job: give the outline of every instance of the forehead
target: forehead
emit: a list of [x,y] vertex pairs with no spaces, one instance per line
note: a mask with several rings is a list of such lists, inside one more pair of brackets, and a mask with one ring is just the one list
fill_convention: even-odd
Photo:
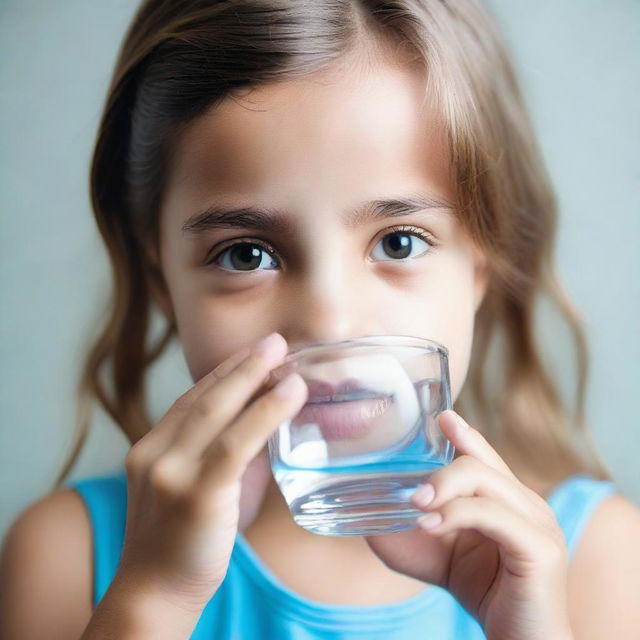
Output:
[[452,199],[447,150],[437,114],[425,101],[426,79],[420,69],[394,65],[378,65],[366,71],[357,68],[318,73],[307,77],[237,91],[188,126],[177,140],[168,177],[165,202],[170,211],[175,205],[199,207],[214,197],[252,199],[272,206],[293,207],[313,198],[314,203],[348,207],[348,200],[390,195],[389,191],[426,189],[433,194]]

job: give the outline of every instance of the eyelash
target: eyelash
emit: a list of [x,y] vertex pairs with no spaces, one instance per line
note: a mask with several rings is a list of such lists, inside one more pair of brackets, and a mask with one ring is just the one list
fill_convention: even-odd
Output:
[[[245,244],[253,244],[278,257],[277,251],[267,242],[257,238],[244,237],[234,239],[228,244],[221,247],[214,256],[209,259],[205,262],[205,266],[217,266],[213,264],[222,256],[224,252],[238,245]],[[419,227],[408,225],[402,225],[389,228],[383,236],[381,236],[380,240],[387,236],[396,233],[403,233],[416,236],[426,242],[432,248],[436,246],[436,242],[432,235]],[[406,260],[390,260],[390,262],[403,262]],[[244,273],[250,273],[257,271],[245,271]],[[232,270],[224,269],[226,271],[234,273]],[[237,271],[238,274],[244,271]]]

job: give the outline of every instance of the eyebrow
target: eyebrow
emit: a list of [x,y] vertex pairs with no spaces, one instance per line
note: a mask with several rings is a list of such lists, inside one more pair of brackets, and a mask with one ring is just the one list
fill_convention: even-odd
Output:
[[[269,231],[285,235],[293,235],[295,229],[293,220],[282,210],[250,206],[246,207],[232,207],[214,204],[202,211],[191,216],[181,227],[183,236],[192,239],[206,232],[223,228],[253,229],[263,231]],[[445,198],[429,194],[413,194],[406,197],[374,200],[363,203],[343,216],[343,224],[348,228],[354,228],[366,223],[383,219],[403,217],[436,209],[454,213],[455,205]]]

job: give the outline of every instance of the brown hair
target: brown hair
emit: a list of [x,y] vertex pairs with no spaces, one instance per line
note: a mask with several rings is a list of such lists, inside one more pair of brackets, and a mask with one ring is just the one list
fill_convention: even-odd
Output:
[[[588,360],[586,343],[579,316],[561,287],[553,269],[553,254],[557,221],[557,202],[537,144],[506,46],[491,16],[477,0],[146,0],[137,11],[123,42],[111,82],[93,156],[90,181],[93,210],[113,268],[113,289],[106,320],[89,352],[78,385],[78,422],[74,445],[54,485],[59,488],[75,462],[91,424],[91,407],[95,398],[133,444],[151,429],[144,389],[145,373],[177,333],[170,317],[158,342],[147,344],[155,289],[164,285],[154,254],[158,244],[158,210],[172,145],[183,127],[238,89],[302,76],[338,63],[345,53],[364,47],[402,49],[425,68],[428,96],[434,101],[446,130],[461,222],[488,257],[493,271],[487,295],[478,311],[468,377],[455,408],[478,426],[523,481],[540,477],[552,484],[580,470],[603,480],[611,477],[596,452],[585,425],[584,407]],[[566,406],[536,337],[535,306],[542,298],[551,302],[570,330],[576,348],[578,372],[575,407]]]

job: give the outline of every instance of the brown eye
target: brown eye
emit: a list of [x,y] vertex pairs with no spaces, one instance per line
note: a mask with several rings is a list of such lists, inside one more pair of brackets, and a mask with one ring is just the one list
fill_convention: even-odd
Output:
[[[423,249],[418,253],[413,255],[413,257],[418,257],[428,252],[434,243],[430,241],[428,236],[420,230],[411,231],[397,230],[386,234],[376,246],[372,254],[374,258],[384,261],[390,261],[379,255],[375,255],[376,250],[380,245],[383,252],[393,260],[404,260],[411,257],[413,252],[418,249]],[[424,245],[422,248],[420,244]]]
[[254,242],[238,242],[221,251],[212,259],[207,264],[214,264],[224,269],[232,271],[248,272],[260,269],[270,269],[278,266],[277,261],[270,256],[267,249],[261,245]]

